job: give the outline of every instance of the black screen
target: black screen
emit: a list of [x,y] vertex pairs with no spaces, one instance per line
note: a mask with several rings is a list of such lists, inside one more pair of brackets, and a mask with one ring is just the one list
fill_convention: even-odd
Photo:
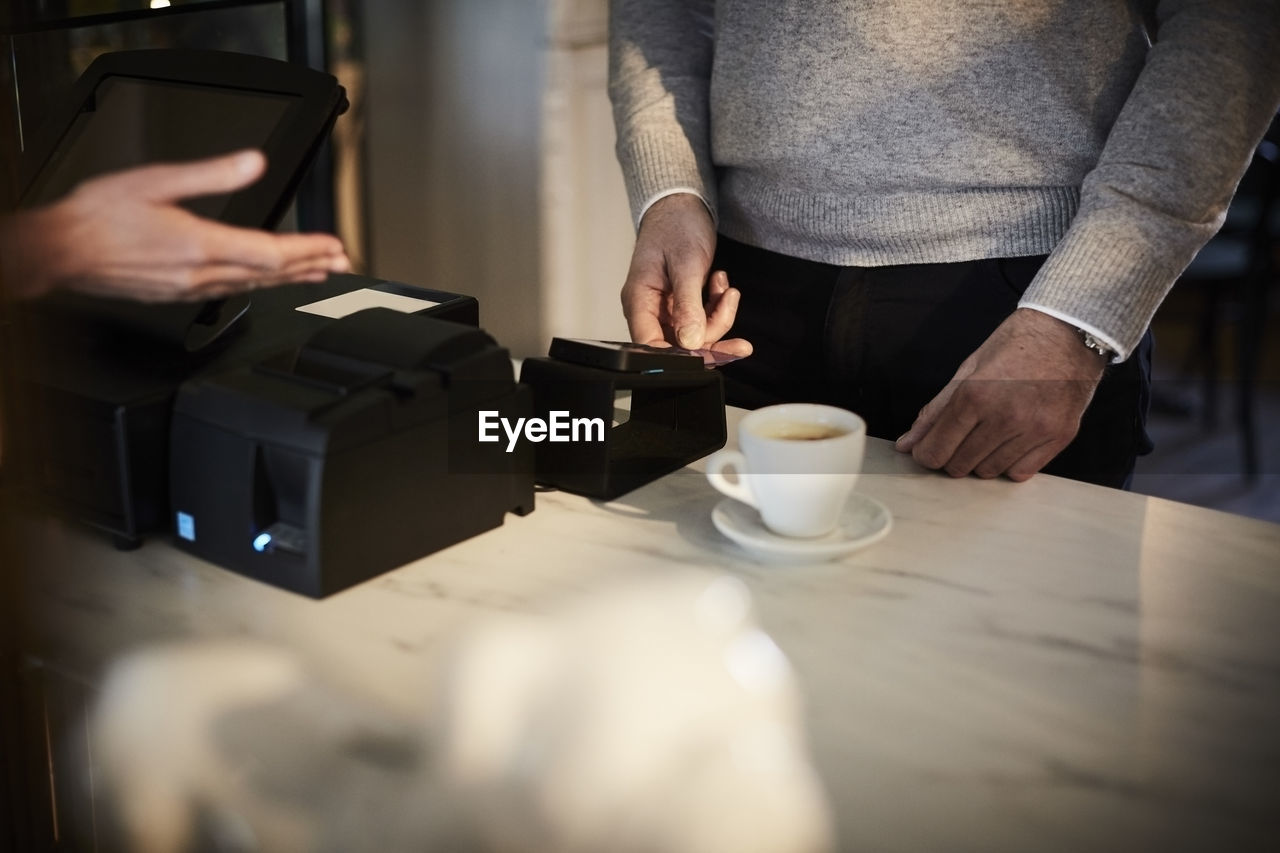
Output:
[[[80,113],[25,196],[24,205],[32,206],[58,199],[83,180],[112,171],[149,163],[182,161],[217,155],[248,147],[263,147],[297,98],[293,95],[230,89],[119,76],[104,77],[86,108]],[[184,202],[189,211],[218,219],[231,197],[223,194]]]

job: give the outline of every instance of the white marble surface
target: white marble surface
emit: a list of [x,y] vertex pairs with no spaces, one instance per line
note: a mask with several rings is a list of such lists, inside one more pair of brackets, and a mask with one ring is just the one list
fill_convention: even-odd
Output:
[[921,470],[882,441],[871,440],[860,489],[890,507],[896,522],[888,539],[836,562],[812,565],[758,564],[716,532],[708,516],[719,497],[694,466],[607,504],[555,492],[539,494],[535,513],[321,602],[313,601],[223,571],[153,541],[134,553],[116,553],[102,541],[51,521],[36,526],[45,555],[27,580],[36,652],[56,667],[94,682],[120,654],[157,639],[246,636],[283,644],[332,685],[396,713],[420,714],[439,642],[464,619],[489,612],[541,612],[564,594],[623,577],[690,566],[732,573],[750,586],[762,621],[798,671],[814,755],[836,811],[841,850],[1271,849],[1280,837],[1280,526],[1044,476],[1023,484],[950,478]]

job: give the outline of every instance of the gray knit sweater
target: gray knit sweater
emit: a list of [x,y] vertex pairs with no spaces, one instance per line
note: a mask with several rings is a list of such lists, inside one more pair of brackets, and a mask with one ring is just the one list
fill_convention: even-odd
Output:
[[1022,301],[1097,334],[1127,358],[1174,280],[1221,223],[1231,196],[1280,99],[1280,7],[1276,0],[947,0],[611,0],[611,86],[619,153],[635,218],[654,197],[680,187],[702,194],[726,236],[771,250],[831,264],[874,266],[1052,253]]

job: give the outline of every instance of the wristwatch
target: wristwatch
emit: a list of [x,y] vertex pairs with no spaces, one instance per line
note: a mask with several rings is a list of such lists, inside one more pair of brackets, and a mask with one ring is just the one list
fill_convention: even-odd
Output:
[[1083,343],[1085,347],[1099,354],[1109,363],[1114,357],[1116,353],[1104,342],[1086,330],[1081,329],[1077,329],[1082,338]]

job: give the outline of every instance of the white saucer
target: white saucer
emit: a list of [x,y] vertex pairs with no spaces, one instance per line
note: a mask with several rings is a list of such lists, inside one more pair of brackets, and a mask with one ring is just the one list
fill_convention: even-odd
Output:
[[815,538],[797,538],[778,535],[767,529],[755,508],[731,498],[724,499],[715,506],[712,512],[713,525],[724,535],[756,556],[772,561],[786,560],[815,562],[833,560],[874,543],[885,537],[892,529],[892,515],[884,505],[870,497],[854,492],[846,504],[837,526],[831,533]]

